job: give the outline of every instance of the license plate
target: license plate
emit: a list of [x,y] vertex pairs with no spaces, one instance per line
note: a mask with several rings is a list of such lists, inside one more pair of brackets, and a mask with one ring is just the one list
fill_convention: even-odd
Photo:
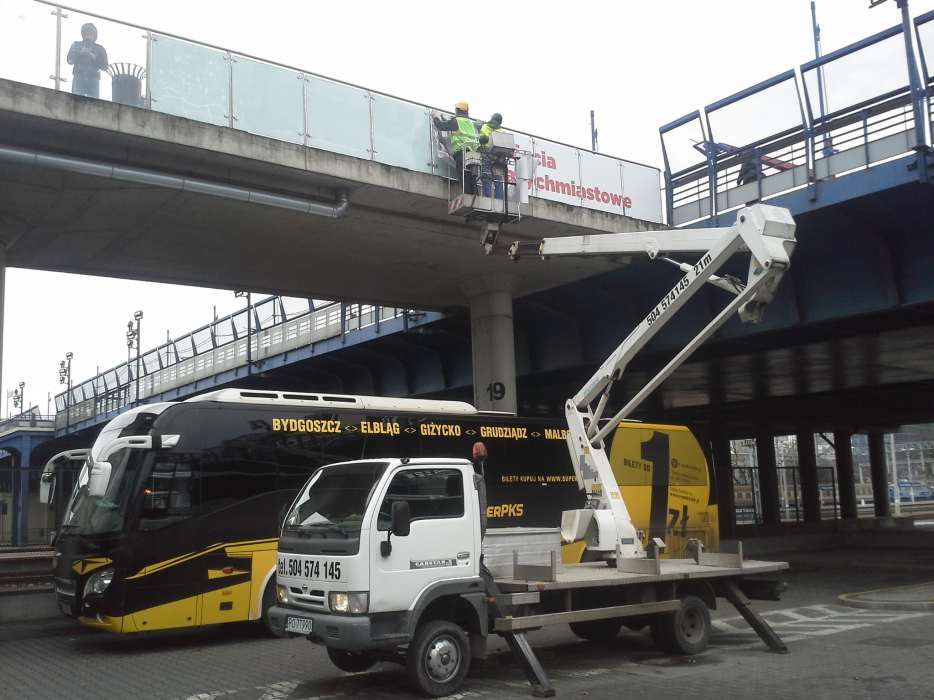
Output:
[[292,617],[290,616],[286,618],[285,631],[302,634],[308,634],[312,632],[313,622],[311,619],[306,618]]

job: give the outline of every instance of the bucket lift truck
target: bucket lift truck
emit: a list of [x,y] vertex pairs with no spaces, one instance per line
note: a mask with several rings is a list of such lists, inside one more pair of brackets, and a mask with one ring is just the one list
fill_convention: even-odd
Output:
[[[628,560],[656,557],[665,544],[657,540],[645,544],[633,525],[609,461],[604,442],[628,416],[702,344],[736,312],[743,322],[758,322],[788,267],[795,245],[795,224],[788,210],[764,204],[756,204],[740,210],[733,226],[720,228],[667,230],[633,234],[603,234],[542,239],[538,246],[539,257],[647,255],[650,259],[665,261],[677,266],[684,274],[604,362],[574,397],[566,401],[565,412],[569,430],[567,440],[579,487],[588,495],[588,509],[564,512],[562,520],[562,538],[567,542],[586,540],[587,550],[625,570]],[[629,362],[705,284],[711,284],[734,295],[730,302],[613,416],[603,419],[613,385],[620,380]],[[734,253],[749,251],[750,257],[746,281],[715,273]],[[668,255],[700,254],[695,263],[678,262]],[[509,256],[517,261],[524,243],[517,242],[510,245]]]
[[[608,560],[561,565],[559,531],[542,528],[482,529],[480,483],[472,463],[464,459],[394,458],[322,466],[300,491],[286,519],[279,541],[276,606],[269,611],[272,628],[325,645],[332,661],[343,670],[360,673],[382,659],[404,664],[414,685],[431,697],[451,696],[463,685],[472,659],[485,654],[487,635],[497,634],[507,642],[537,697],[556,694],[525,633],[550,625],[565,624],[583,639],[605,642],[617,636],[624,622],[634,630],[650,625],[655,644],[669,653],[696,654],[707,648],[711,626],[709,610],[722,598],[730,602],[773,652],[788,652],[784,643],[750,605],[750,598],[777,600],[782,586],[755,576],[786,570],[787,563],[744,560],[741,547],[737,553],[707,553],[698,542],[688,559],[661,559],[662,540],[646,543],[635,529],[606,454],[605,438],[663,381],[735,312],[745,321],[757,322],[775,293],[795,246],[795,225],[787,210],[759,204],[740,210],[731,227],[543,239],[538,245],[539,256],[639,255],[675,264],[684,274],[566,405],[568,444],[579,486],[589,495],[588,508],[563,513],[560,538],[585,542],[593,557]],[[705,283],[727,290],[734,298],[616,414],[604,421],[611,387],[620,379],[629,361]],[[368,500],[327,516],[331,481],[351,478]],[[744,250],[751,254],[746,281],[715,273],[731,255]],[[700,256],[694,263],[673,260],[676,255]],[[516,259],[522,246],[514,243],[509,252]],[[317,532],[315,537],[297,532],[303,527]]]
[[[452,185],[449,194],[448,215],[462,217],[467,223],[479,223],[481,227],[481,244],[487,254],[491,254],[502,225],[517,222],[528,213],[528,205],[521,203],[517,187],[510,183],[511,173],[515,174],[517,169],[518,152],[513,134],[501,130],[490,132],[484,151],[466,151],[463,156],[463,171],[459,174],[461,186]],[[439,133],[438,141],[449,159],[454,160],[450,152],[450,140]],[[474,183],[474,192],[467,192],[466,182]]]

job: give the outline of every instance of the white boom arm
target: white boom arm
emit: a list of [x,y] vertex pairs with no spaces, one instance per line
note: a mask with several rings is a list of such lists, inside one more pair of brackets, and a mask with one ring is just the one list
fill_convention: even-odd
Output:
[[[676,264],[685,274],[614,351],[565,407],[569,431],[567,439],[579,486],[587,494],[602,537],[588,544],[604,556],[619,559],[645,556],[643,545],[630,517],[605,450],[604,440],[628,416],[704,342],[736,312],[744,322],[758,322],[765,307],[772,299],[795,247],[795,224],[788,210],[768,205],[757,204],[740,210],[732,227],[672,230],[633,234],[607,234],[542,239],[538,252],[541,257],[646,254],[653,259],[661,259]],[[733,294],[734,298],[690,341],[619,411],[601,425],[612,385],[620,379],[630,361],[705,283],[710,283]],[[743,251],[751,253],[746,283],[713,274],[734,254]],[[700,259],[694,264],[679,263],[662,256],[671,253],[701,253]],[[609,525],[597,512],[611,510],[616,540],[609,543],[601,523]],[[520,243],[510,247],[510,256],[517,259]]]

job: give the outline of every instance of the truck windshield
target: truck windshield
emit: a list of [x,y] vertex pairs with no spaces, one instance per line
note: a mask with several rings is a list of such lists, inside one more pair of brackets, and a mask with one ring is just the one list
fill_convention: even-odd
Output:
[[346,536],[359,535],[363,517],[375,486],[386,469],[388,462],[360,462],[327,466],[320,469],[310,478],[308,484],[303,488],[284,522],[283,530],[299,533],[338,532]]

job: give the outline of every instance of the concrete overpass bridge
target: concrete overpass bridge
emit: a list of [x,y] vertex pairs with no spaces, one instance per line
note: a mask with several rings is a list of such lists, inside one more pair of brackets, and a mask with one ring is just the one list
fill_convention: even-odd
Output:
[[[453,189],[452,160],[443,153],[432,117],[441,110],[233,51],[43,2],[14,0],[4,5],[0,18],[14,45],[46,47],[34,61],[4,61],[0,70],[0,229],[2,265],[283,294],[437,310],[470,308],[474,321],[476,386],[498,382],[509,388],[500,400],[474,396],[478,404],[495,410],[516,410],[511,299],[611,268],[606,262],[570,263],[517,269],[504,256],[484,257],[479,246],[479,227],[447,213]],[[509,238],[652,229],[662,220],[659,170],[516,131],[520,151],[510,195],[521,204],[522,220],[509,227]],[[78,36],[81,24],[91,21],[105,26],[113,80],[103,79],[100,99],[71,95],[64,37]]]
[[[727,534],[734,527],[732,438],[753,439],[758,462],[754,472],[759,532],[781,527],[774,443],[775,435],[796,434],[804,525],[816,526],[821,517],[813,435],[821,431],[838,446],[835,487],[843,517],[856,517],[850,446],[852,433],[868,433],[877,513],[886,514],[883,431],[934,417],[934,361],[927,350],[934,339],[934,286],[929,263],[934,260],[934,199],[930,195],[932,63],[934,53],[934,13],[916,17],[909,32],[919,49],[918,81],[913,81],[902,28],[895,27],[713,103],[661,128],[667,220],[678,226],[729,224],[733,211],[747,201],[764,200],[791,208],[799,224],[796,260],[762,326],[729,325],[657,392],[645,415],[689,423],[711,440]],[[382,181],[361,185],[360,202],[382,195],[382,204],[366,214],[368,226],[390,212],[396,202],[423,203],[422,218],[405,233],[416,241],[407,250],[428,255],[420,248],[433,239],[411,231],[427,222],[449,232],[450,256],[419,260],[441,278],[445,270],[454,270],[433,290],[405,286],[396,279],[394,293],[337,274],[320,297],[355,298],[400,305],[381,312],[375,305],[307,310],[261,328],[250,345],[264,365],[247,363],[245,336],[199,331],[148,353],[138,375],[140,399],[180,398],[227,382],[260,387],[285,384],[319,390],[476,398],[476,357],[470,352],[482,320],[463,311],[476,296],[473,280],[494,280],[508,274],[520,413],[558,413],[564,399],[674,281],[644,260],[618,261],[596,268],[524,261],[516,268],[476,255],[475,231],[444,218],[445,180],[437,174],[389,168],[398,177],[408,180],[395,188]],[[135,365],[114,369],[80,384],[70,397],[58,396],[57,430],[86,432],[135,396]],[[516,237],[655,226],[652,220],[529,199],[541,218],[516,227]],[[720,291],[712,289],[692,301],[691,312],[656,338],[650,352],[633,367],[624,389],[629,390],[656,367],[716,308]],[[296,338],[288,323],[331,324],[328,336]],[[372,158],[352,160],[359,178],[387,169]],[[347,182],[334,172],[317,198],[336,200],[335,192]],[[305,295],[306,288],[249,282],[251,288]],[[257,138],[227,126],[212,127],[222,140]],[[397,228],[368,241],[387,256]],[[136,118],[161,120],[164,115],[128,109],[116,126]],[[175,226],[204,225],[195,206]],[[75,98],[13,86],[41,99]],[[81,99],[69,110],[85,104],[119,111],[127,108]],[[435,184],[435,195],[411,192],[416,183]],[[290,229],[292,237],[307,234],[307,217]],[[445,312],[414,315],[396,308],[428,308]],[[112,235],[102,250],[120,249],[122,238]],[[141,276],[135,255],[119,258]],[[268,270],[244,270],[243,273],[273,279]],[[236,245],[250,246],[249,232],[241,232]],[[42,115],[15,118],[44,124]],[[205,126],[184,122],[187,134]],[[232,278],[219,286],[248,286]],[[257,310],[257,326],[268,316]],[[145,255],[141,241],[133,251]]]

